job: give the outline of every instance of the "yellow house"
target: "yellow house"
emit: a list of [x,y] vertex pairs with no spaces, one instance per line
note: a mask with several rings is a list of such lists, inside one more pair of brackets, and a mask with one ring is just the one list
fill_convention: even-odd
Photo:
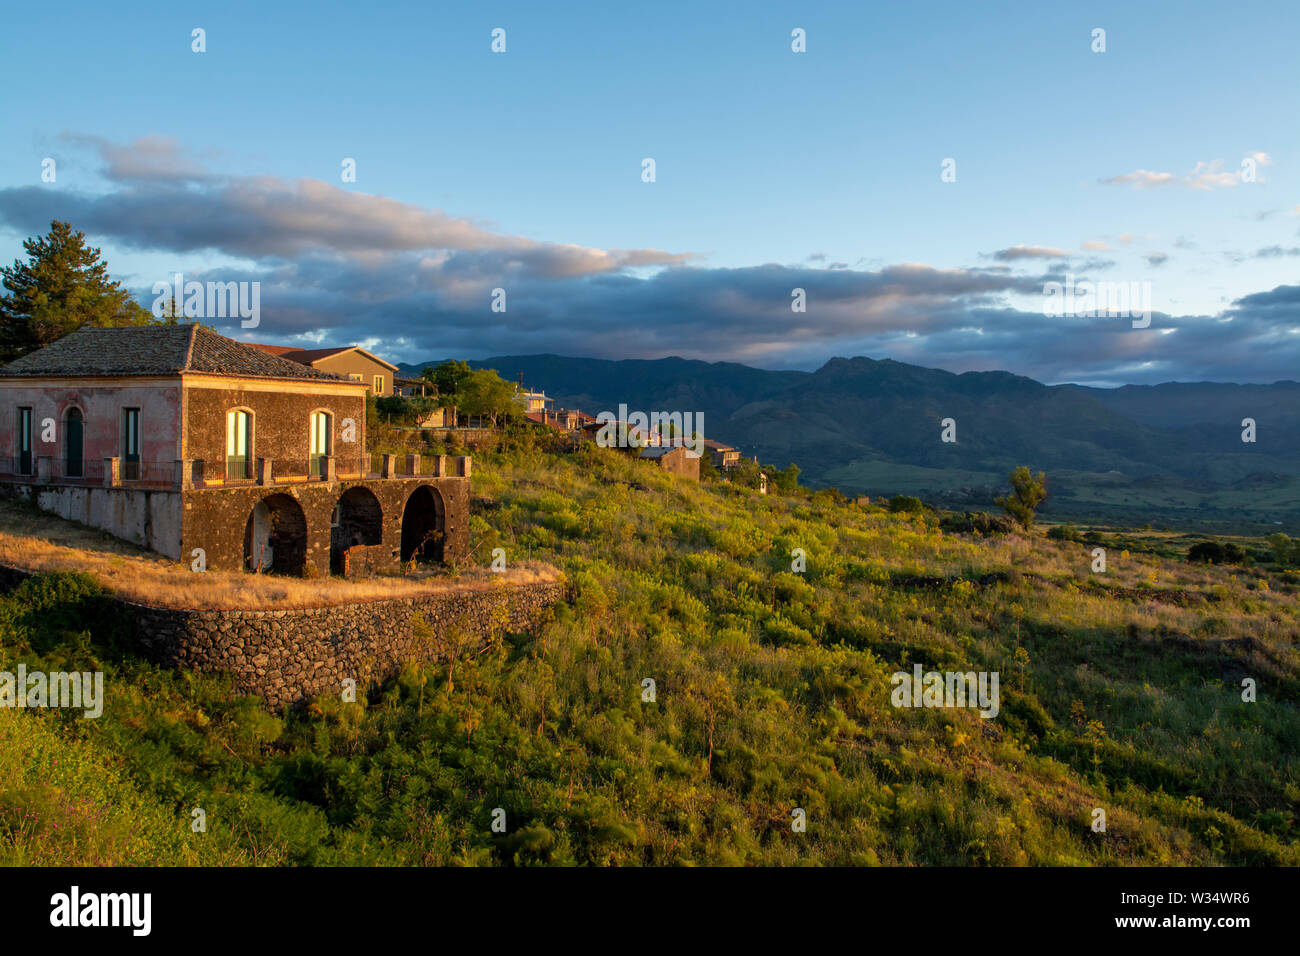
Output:
[[543,391],[537,391],[518,385],[516,389],[515,400],[523,406],[526,413],[545,412],[548,404],[553,405],[555,399],[548,398]]
[[398,367],[357,346],[306,350],[289,347],[249,343],[253,347],[269,354],[307,366],[320,371],[343,376],[355,381],[364,383],[373,395],[381,397],[397,394],[396,382]]

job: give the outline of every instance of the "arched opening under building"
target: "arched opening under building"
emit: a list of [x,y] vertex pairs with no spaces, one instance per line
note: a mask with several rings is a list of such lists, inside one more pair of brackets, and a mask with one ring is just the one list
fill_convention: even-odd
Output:
[[422,485],[412,492],[407,501],[402,515],[401,561],[442,561],[445,532],[445,507],[441,494],[434,488],[428,485]]
[[382,509],[377,498],[369,489],[362,487],[353,487],[344,492],[337,501],[331,521],[331,572],[337,574],[344,574],[343,554],[349,548],[360,545],[368,546],[381,544],[383,536]]
[[301,575],[306,562],[307,534],[305,514],[298,502],[287,494],[273,494],[257,501],[247,521],[244,538],[245,567],[252,572]]

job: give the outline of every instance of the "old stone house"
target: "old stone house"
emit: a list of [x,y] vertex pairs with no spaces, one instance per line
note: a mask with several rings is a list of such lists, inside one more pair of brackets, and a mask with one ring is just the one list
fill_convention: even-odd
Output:
[[455,558],[467,551],[470,462],[468,458],[372,458],[365,448],[365,401],[374,384],[321,370],[229,339],[197,324],[120,328],[83,328],[0,369],[0,493],[35,501],[43,509],[103,530],[198,568],[302,573],[310,564],[319,573],[391,570],[412,557]]
[[700,476],[700,454],[682,445],[659,445],[642,448],[639,453],[639,457],[653,461],[666,471],[672,474],[698,481]]

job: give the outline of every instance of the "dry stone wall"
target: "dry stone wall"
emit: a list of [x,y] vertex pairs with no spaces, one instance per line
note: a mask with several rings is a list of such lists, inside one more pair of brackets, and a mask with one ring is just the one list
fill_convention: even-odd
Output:
[[[147,655],[160,663],[202,671],[231,673],[237,692],[261,696],[271,709],[281,709],[320,693],[343,693],[345,679],[355,680],[358,688],[395,675],[406,661],[442,659],[453,644],[483,647],[500,631],[530,631],[539,625],[550,607],[567,598],[567,585],[561,582],[453,592],[421,597],[302,609],[230,611],[189,611],[136,606],[138,640]],[[417,614],[423,618],[430,634],[422,640],[414,626]]]
[[[559,581],[455,591],[418,597],[280,610],[200,610],[160,608],[120,601],[130,613],[138,646],[147,657],[163,665],[231,675],[237,693],[260,696],[269,708],[279,711],[321,693],[342,694],[345,680],[355,680],[359,694],[368,685],[394,676],[407,661],[444,659],[452,646],[471,651],[487,645],[498,632],[527,632],[541,625],[554,605],[569,599],[569,584]],[[30,573],[0,565],[0,588],[14,587]],[[417,616],[428,626],[417,629]]]

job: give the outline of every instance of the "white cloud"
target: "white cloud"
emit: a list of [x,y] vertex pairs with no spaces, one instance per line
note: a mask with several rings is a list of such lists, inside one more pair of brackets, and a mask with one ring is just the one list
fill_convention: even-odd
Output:
[[1172,185],[1177,182],[1177,177],[1170,173],[1155,172],[1143,169],[1139,169],[1135,172],[1102,179],[1099,181],[1103,184],[1132,184],[1137,187],[1146,188],[1159,186]]
[[[1179,186],[1200,190],[1210,190],[1237,186],[1243,182],[1240,169],[1230,170],[1225,168],[1224,161],[1216,159],[1211,161],[1198,161],[1191,172],[1181,177],[1172,173],[1139,169],[1133,172],[1100,179],[1102,185],[1131,185],[1135,188],[1153,188],[1169,186]],[[1265,152],[1258,151],[1246,154],[1258,166],[1272,165],[1272,158]]]

